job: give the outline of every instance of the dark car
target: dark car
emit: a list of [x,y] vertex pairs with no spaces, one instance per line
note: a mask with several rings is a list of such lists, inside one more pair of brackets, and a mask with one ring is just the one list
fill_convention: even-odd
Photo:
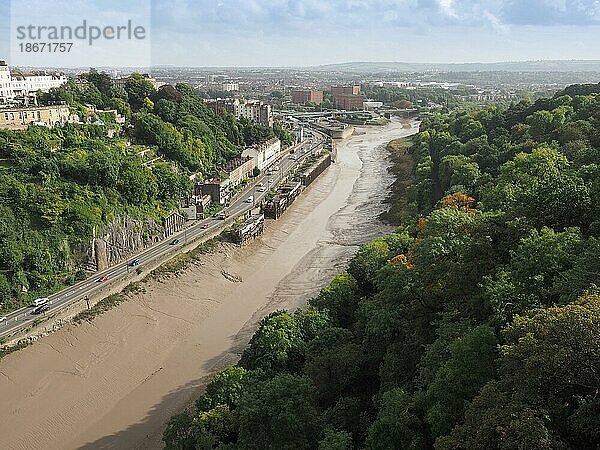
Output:
[[174,239],[171,243],[172,245],[176,245],[180,243],[180,240],[176,238],[177,239]]
[[36,315],[49,310],[49,305],[45,304],[35,308],[31,313]]
[[130,262],[130,266],[136,266],[140,264],[140,260],[136,258],[137,259],[135,259]]

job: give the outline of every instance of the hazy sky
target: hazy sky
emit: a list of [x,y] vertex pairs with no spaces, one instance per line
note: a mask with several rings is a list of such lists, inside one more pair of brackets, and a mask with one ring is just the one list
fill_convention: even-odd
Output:
[[[479,62],[542,59],[600,59],[600,0],[215,0],[152,0],[152,63],[197,66],[266,66],[295,66],[354,61],[457,62]],[[9,23],[0,23],[0,59],[7,54]],[[105,0],[96,3],[107,9],[126,4],[127,0]],[[59,9],[81,0],[47,0]],[[0,17],[8,17],[8,0],[0,0]]]

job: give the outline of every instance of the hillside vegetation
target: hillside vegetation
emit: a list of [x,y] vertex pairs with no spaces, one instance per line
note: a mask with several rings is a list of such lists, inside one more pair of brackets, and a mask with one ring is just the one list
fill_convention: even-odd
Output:
[[[92,71],[76,82],[72,80],[65,86],[40,95],[41,102],[66,102],[86,123],[50,128],[34,127],[21,131],[0,130],[0,315],[28,303],[32,297],[51,293],[86,276],[84,264],[85,248],[104,226],[124,216],[159,223],[171,211],[180,207],[180,198],[191,193],[190,175],[196,174],[198,181],[217,172],[220,165],[241,153],[243,148],[273,135],[273,131],[245,120],[237,121],[231,113],[215,114],[187,85],[163,86],[156,92],[150,82],[138,74],[132,75],[121,89],[115,86],[108,75]],[[113,114],[95,111],[103,108],[116,109],[128,119],[124,126],[118,125]]]
[[410,194],[415,217],[404,222],[396,232],[363,246],[343,272],[304,308],[293,313],[280,310],[263,319],[237,365],[218,372],[193,410],[173,417],[164,432],[165,447],[171,449],[477,449],[598,449],[600,444],[600,208],[600,97],[597,86],[574,86],[549,99],[463,113],[426,116],[411,149],[418,161]]

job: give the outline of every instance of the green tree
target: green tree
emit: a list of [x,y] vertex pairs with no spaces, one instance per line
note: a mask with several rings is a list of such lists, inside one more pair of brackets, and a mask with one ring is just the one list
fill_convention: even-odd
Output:
[[284,311],[277,311],[264,318],[241,356],[240,365],[249,370],[262,369],[268,372],[287,370],[296,370],[302,362],[304,350],[304,342],[302,338],[302,334],[294,317]]
[[154,94],[155,90],[151,82],[138,73],[134,73],[125,81],[125,90],[129,98],[130,103],[133,109],[140,109],[143,105],[146,98],[150,98]]
[[329,286],[322,289],[318,296],[310,300],[309,304],[322,311],[326,311],[331,319],[332,323],[341,327],[350,327],[354,320],[360,297],[357,291],[357,284],[355,279],[347,273],[343,273],[338,275],[330,282]]
[[377,418],[370,427],[366,441],[366,448],[370,450],[394,450],[400,448],[410,450],[419,450],[427,447],[426,431],[418,409],[409,395],[399,388],[383,393],[380,409]]
[[352,447],[352,439],[348,432],[342,431],[336,431],[329,429],[327,429],[322,440],[318,443],[318,450],[350,450]]
[[207,386],[205,394],[196,403],[197,411],[207,411],[221,404],[233,408],[236,406],[244,389],[248,374],[244,368],[237,366],[230,366],[218,372]]
[[239,449],[266,450],[279,450],[312,449],[316,448],[321,429],[319,413],[312,403],[313,391],[309,380],[304,377],[299,377],[288,374],[279,374],[270,379],[250,384],[241,399],[236,413],[239,424],[239,436],[237,445]]

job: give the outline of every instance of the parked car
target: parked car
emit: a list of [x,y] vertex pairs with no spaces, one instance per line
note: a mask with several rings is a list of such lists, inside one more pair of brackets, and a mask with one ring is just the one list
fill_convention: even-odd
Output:
[[171,242],[171,245],[176,245],[180,243],[180,239],[177,238],[175,239]]
[[106,275],[103,276],[98,279],[99,282],[104,282],[109,280],[109,277]]
[[136,266],[140,264],[140,260],[136,258],[137,259],[132,260],[129,265],[132,266]]
[[254,198],[253,196],[250,196],[246,199],[246,203],[252,203],[254,202]]
[[209,228],[209,224],[207,223],[203,224],[202,227],[203,229],[207,229]]

